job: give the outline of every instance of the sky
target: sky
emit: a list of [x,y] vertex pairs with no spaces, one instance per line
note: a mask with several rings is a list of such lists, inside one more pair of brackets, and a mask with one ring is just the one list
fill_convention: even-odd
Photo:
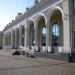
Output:
[[7,24],[10,24],[8,23],[12,21],[10,20],[15,20],[15,18],[17,15],[17,13],[22,12],[22,13],[25,12],[26,8],[26,7],[30,7],[34,4],[34,0],[0,0],[0,31],[2,31]]

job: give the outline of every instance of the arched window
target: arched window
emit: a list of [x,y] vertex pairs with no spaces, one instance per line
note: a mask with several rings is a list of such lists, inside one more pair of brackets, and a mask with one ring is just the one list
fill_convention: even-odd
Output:
[[52,32],[53,36],[59,36],[59,25],[56,23],[55,23],[52,28]]
[[47,29],[46,31],[46,26],[43,26],[41,32],[41,45],[44,46],[46,45],[46,35]]
[[59,26],[57,23],[54,23],[52,27],[52,45],[54,46],[58,46],[59,42],[59,29],[60,31]]

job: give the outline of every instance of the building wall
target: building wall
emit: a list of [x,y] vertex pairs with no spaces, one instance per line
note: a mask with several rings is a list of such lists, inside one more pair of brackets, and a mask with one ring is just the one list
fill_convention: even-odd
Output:
[[69,9],[70,13],[70,25],[71,31],[70,29],[71,33],[71,45],[72,49],[75,49],[75,13],[74,6],[74,2],[73,1],[75,0],[69,0],[69,2],[70,6],[69,4],[70,11]]
[[[61,29],[59,30],[61,30],[60,35],[60,44],[57,49],[58,50],[57,52],[65,53],[69,53],[71,52],[70,39],[70,20],[68,15],[70,14],[69,11],[69,0],[52,0],[51,2],[48,0],[44,0],[28,11],[27,10],[27,15],[26,13],[22,14],[24,15],[20,17],[12,23],[6,27],[3,31],[5,36],[4,37],[4,44],[3,44],[4,46],[2,47],[7,48],[12,48],[13,44],[14,46],[13,39],[15,40],[15,45],[16,47],[14,48],[18,48],[20,46],[19,38],[21,42],[23,41],[21,41],[22,39],[21,38],[22,35],[20,30],[22,29],[20,29],[23,25],[25,29],[24,35],[25,33],[24,37],[25,41],[24,39],[24,46],[27,47],[32,46],[31,41],[30,25],[31,27],[33,21],[34,26],[33,24],[34,27],[35,33],[35,47],[36,49],[40,47],[43,49],[45,48],[46,53],[48,49],[51,49],[51,51],[53,47],[52,44],[52,39],[51,28],[52,22],[56,22],[58,21],[60,25]],[[40,34],[40,29],[43,24],[44,23],[47,29],[46,40],[46,45],[45,47],[41,46],[40,38],[41,36],[40,37],[41,32]],[[11,35],[11,37],[7,35],[10,35],[8,34],[13,32],[12,31],[14,31],[14,35],[15,35],[13,38],[12,34]],[[18,29],[18,34],[16,30]],[[61,14],[61,18],[60,16]],[[59,17],[56,17],[57,16]]]

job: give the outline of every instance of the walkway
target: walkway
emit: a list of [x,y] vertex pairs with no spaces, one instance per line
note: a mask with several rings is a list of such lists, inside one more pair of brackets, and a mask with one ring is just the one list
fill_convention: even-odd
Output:
[[11,51],[6,50],[8,51],[2,50],[0,50],[0,75],[75,75],[75,63],[71,63],[60,61],[50,59],[37,57],[38,58],[29,58],[28,56],[28,58],[24,56],[19,55],[21,56],[13,56],[11,55],[12,51],[10,50]]

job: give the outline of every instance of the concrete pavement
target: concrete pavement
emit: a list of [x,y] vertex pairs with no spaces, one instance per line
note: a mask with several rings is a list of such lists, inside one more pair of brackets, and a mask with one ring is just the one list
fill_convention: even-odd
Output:
[[11,54],[13,51],[0,50],[0,75],[75,75],[75,63],[70,63],[62,61],[54,60],[46,58],[41,58],[39,57],[35,58],[31,58],[20,55],[21,56],[12,56]]

